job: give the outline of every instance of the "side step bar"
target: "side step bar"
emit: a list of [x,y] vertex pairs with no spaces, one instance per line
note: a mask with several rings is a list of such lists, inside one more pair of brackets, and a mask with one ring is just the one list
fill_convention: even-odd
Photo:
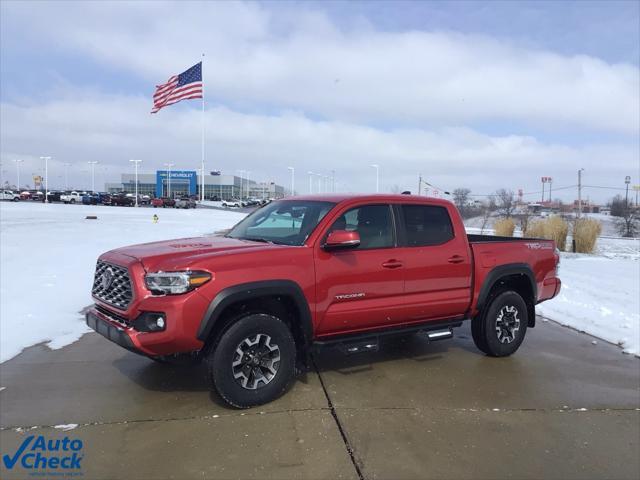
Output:
[[461,326],[463,320],[454,320],[456,321],[434,322],[407,327],[388,329],[375,332],[369,332],[361,334],[338,336],[315,341],[313,345],[317,347],[333,346],[338,348],[343,354],[350,355],[367,352],[378,352],[380,337],[393,335],[397,336],[421,332],[425,332],[429,341],[435,341],[449,339],[453,337],[453,328]]

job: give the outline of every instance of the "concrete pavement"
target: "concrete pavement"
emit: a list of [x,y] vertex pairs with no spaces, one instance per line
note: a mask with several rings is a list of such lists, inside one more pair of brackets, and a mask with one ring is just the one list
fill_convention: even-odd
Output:
[[[325,350],[315,357],[317,368],[304,375],[286,396],[266,406],[245,411],[229,410],[208,392],[202,367],[180,367],[161,365],[117,347],[94,333],[56,352],[38,345],[0,366],[0,432],[1,454],[13,454],[28,435],[44,435],[47,439],[71,437],[83,440],[82,478],[466,478],[638,478],[640,474],[640,361],[605,343],[592,344],[592,337],[540,320],[537,327],[529,332],[521,350],[511,358],[495,359],[482,356],[473,345],[468,328],[459,329],[454,340],[429,344],[422,336],[384,341],[379,352],[346,357],[334,350]],[[29,478],[29,471],[19,466],[9,469],[2,463],[1,478]],[[79,424],[70,431],[52,428],[62,424]]]

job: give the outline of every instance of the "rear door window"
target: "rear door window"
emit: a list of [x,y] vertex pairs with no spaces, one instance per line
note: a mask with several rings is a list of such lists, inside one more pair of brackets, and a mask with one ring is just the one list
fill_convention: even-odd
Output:
[[446,208],[438,206],[420,205],[401,205],[401,209],[404,221],[404,234],[406,246],[413,247],[439,245],[448,242],[454,238],[452,223],[448,212]]

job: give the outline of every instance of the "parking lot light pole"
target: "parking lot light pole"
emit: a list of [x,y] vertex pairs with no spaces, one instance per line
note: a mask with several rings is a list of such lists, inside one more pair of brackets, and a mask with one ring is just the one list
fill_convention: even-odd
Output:
[[313,184],[312,184],[314,172],[310,171],[308,171],[309,179],[309,194],[312,194],[313,192]]
[[376,193],[379,193],[379,165],[375,164],[372,164],[371,167],[376,169]]
[[41,156],[40,159],[45,161],[45,203],[49,203],[48,198],[48,161],[52,158],[49,156]]
[[138,165],[143,161],[139,159],[130,159],[129,161],[133,163],[135,167],[135,207],[139,207],[138,200]]
[[12,160],[16,163],[17,173],[17,185],[18,193],[21,193],[19,192],[20,188],[20,164],[25,160],[21,159],[14,159]]
[[91,190],[93,194],[95,191],[95,165],[98,164],[98,161],[88,161],[87,163],[91,165],[92,179],[92,186]]
[[63,165],[65,168],[65,190],[68,190],[68,167],[72,166],[71,165],[71,163],[64,163]]
[[294,167],[287,167],[287,169],[291,171],[291,196],[295,195],[294,194],[294,181],[295,183],[294,177],[295,171]]
[[240,181],[241,179],[240,186],[240,201],[242,201],[242,199],[244,191],[244,186],[243,182],[244,178],[244,174],[247,172],[244,170],[236,170],[236,172],[240,174]]
[[171,198],[171,168],[176,164],[170,163],[165,163],[164,166],[167,167],[167,198]]

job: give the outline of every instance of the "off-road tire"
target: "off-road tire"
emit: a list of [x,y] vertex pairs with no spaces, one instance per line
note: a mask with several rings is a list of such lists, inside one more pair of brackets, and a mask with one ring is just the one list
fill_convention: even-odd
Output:
[[496,294],[482,313],[475,317],[472,321],[472,334],[476,347],[489,356],[502,357],[511,355],[517,351],[525,337],[528,323],[528,316],[527,305],[521,296],[515,291],[509,290]]
[[[208,375],[210,384],[216,391],[223,401],[236,408],[246,408],[267,403],[276,399],[286,392],[293,380],[295,375],[296,347],[294,339],[288,326],[280,319],[272,315],[257,313],[252,313],[232,321],[219,337],[213,349],[206,357]],[[238,374],[239,366],[233,367],[234,362],[246,358],[236,353],[245,346],[244,342],[249,339],[256,340],[259,335],[262,344],[268,336],[269,348],[278,347],[279,361],[270,365],[277,371],[265,385],[262,379],[262,384],[252,389],[242,386],[243,379],[236,378],[233,374]],[[268,361],[268,356],[264,356],[265,362]]]

